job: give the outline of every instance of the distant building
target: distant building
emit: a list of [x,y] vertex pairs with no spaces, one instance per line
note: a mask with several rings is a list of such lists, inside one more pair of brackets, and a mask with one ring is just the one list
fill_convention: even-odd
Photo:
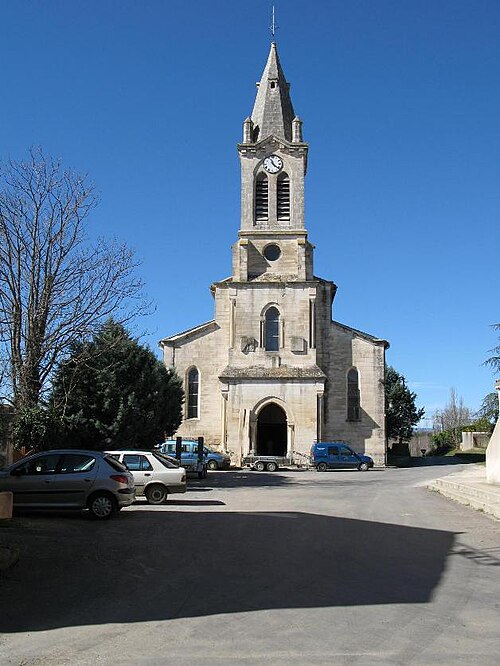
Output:
[[371,455],[377,464],[385,464],[384,374],[386,341],[332,320],[331,313],[337,285],[313,274],[313,245],[309,242],[304,220],[304,182],[307,166],[308,144],[303,141],[301,120],[295,115],[287,83],[273,42],[258,89],[252,115],[243,122],[243,140],[238,146],[241,168],[241,227],[233,249],[233,276],[214,283],[211,288],[215,301],[215,319],[161,341],[165,364],[175,368],[183,380],[186,398],[179,434],[190,437],[204,435],[206,442],[234,452],[236,459],[251,452],[274,455],[308,452],[314,440],[345,439],[357,450]]

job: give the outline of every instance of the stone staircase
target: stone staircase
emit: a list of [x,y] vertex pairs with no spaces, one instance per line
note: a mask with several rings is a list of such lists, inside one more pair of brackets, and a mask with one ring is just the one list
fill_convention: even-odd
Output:
[[473,473],[467,472],[463,472],[459,474],[452,474],[446,477],[438,478],[427,484],[428,489],[439,493],[448,498],[481,511],[490,516],[500,520],[500,486],[486,483],[484,467],[478,472],[476,469]]

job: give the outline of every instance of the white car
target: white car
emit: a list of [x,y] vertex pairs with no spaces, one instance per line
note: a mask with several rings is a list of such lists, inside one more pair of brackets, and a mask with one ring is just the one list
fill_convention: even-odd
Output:
[[125,465],[134,477],[136,492],[136,497],[145,496],[149,504],[159,505],[165,502],[169,493],[186,493],[186,471],[184,467],[180,467],[175,460],[159,452],[152,452],[137,450],[107,451],[107,453]]

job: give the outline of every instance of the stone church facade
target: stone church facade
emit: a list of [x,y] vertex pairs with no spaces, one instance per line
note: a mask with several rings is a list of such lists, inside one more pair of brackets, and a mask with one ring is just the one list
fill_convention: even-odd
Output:
[[332,306],[336,291],[335,283],[313,275],[313,245],[309,242],[304,219],[304,181],[307,167],[308,145],[302,139],[302,123],[295,113],[274,42],[260,82],[252,115],[243,122],[243,140],[238,146],[241,168],[241,223],[238,239],[232,249],[233,263],[232,276],[212,284],[211,290],[215,301],[215,319],[161,341],[165,365],[174,368],[183,380],[185,392],[184,418],[177,434],[186,437],[204,436],[206,443],[232,453],[236,462],[249,453],[276,455],[307,454],[314,441],[346,440],[359,452],[372,456],[377,465],[385,464],[384,374],[386,341],[332,320]]

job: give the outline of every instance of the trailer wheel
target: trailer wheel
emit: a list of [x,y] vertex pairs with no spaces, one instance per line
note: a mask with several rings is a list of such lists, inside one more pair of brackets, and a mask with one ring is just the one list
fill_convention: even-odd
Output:
[[256,471],[260,471],[261,472],[265,470],[265,466],[264,462],[260,461],[257,461],[254,466]]
[[270,472],[274,472],[277,471],[278,467],[277,463],[273,461],[269,462],[268,462],[266,466],[266,470]]

